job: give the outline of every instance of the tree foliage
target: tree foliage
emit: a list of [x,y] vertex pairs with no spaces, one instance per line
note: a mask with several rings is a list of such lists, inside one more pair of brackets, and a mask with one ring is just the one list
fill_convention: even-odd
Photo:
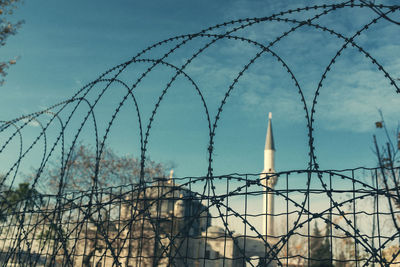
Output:
[[29,183],[20,183],[18,187],[19,188],[2,191],[0,198],[0,221],[6,221],[8,217],[15,213],[21,206],[21,204],[25,204],[27,208],[32,208],[36,205],[40,205],[42,201],[39,193],[34,189],[30,187]]
[[322,235],[320,230],[318,227],[317,223],[315,223],[313,234],[311,238],[311,242],[310,249],[311,250],[310,257],[310,265],[308,266],[317,267],[328,267],[333,266],[330,259],[331,258],[331,254],[329,238],[329,228],[327,223],[326,227],[326,231],[325,235]]
[[[61,173],[63,173],[63,181],[62,185],[65,192],[72,191],[80,191],[89,190],[93,186],[95,178],[97,178],[97,187],[102,188],[133,184],[139,181],[141,167],[139,159],[129,155],[122,156],[117,154],[109,147],[105,147],[101,156],[97,159],[96,152],[91,148],[81,144],[72,154],[65,166],[65,172],[62,168],[59,163],[53,163],[51,167],[40,176],[41,185],[45,185],[48,191],[52,193],[57,193],[59,189],[61,178]],[[157,163],[149,159],[145,161],[144,176],[145,180],[150,180],[155,177],[165,177],[167,168],[164,164]],[[98,161],[98,169],[95,168]]]
[[[14,11],[18,6],[21,1],[19,0],[0,0],[0,46],[4,46],[9,36],[16,34],[18,27],[19,29],[23,22],[22,19],[16,22],[12,22],[9,18],[11,14],[12,15]],[[0,74],[3,78],[0,81],[1,86],[4,82],[4,78],[7,74],[6,70],[12,65],[16,63],[16,58],[12,59],[0,60]]]

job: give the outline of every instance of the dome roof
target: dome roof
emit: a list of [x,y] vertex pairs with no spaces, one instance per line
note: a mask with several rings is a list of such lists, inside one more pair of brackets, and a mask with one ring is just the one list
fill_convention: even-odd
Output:
[[207,233],[219,233],[224,234],[225,232],[225,231],[222,227],[211,225],[213,226],[208,227],[207,231],[209,232]]

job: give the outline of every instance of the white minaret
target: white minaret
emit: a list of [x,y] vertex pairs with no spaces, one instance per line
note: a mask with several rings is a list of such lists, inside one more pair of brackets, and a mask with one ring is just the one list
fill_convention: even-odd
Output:
[[[272,215],[274,212],[274,197],[273,193],[269,189],[269,188],[273,189],[277,181],[277,176],[271,176],[271,174],[275,173],[274,163],[274,159],[275,149],[273,135],[271,119],[272,119],[272,114],[270,111],[269,116],[268,124],[264,154],[264,169],[260,178],[262,179],[262,183],[265,187],[264,186],[263,203],[263,213],[265,214],[263,217],[263,235],[267,237],[274,235],[274,219]],[[270,177],[267,180],[266,177]]]

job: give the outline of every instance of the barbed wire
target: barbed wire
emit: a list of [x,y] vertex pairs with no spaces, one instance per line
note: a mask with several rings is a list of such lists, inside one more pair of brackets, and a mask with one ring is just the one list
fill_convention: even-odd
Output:
[[[400,5],[384,5],[360,0],[303,7],[280,12],[267,17],[239,19],[215,25],[196,33],[172,37],[149,46],[127,61],[109,69],[92,82],[85,85],[70,98],[43,110],[1,122],[0,132],[5,138],[0,147],[0,155],[5,155],[17,145],[17,156],[1,177],[0,212],[0,260],[3,265],[14,264],[33,266],[247,266],[364,266],[377,263],[383,266],[400,264],[399,208],[398,182],[399,171],[398,167],[358,168],[342,170],[320,170],[314,140],[316,107],[325,82],[335,64],[349,47],[365,56],[390,84],[396,93],[400,93],[397,81],[382,64],[357,42],[357,38],[367,30],[382,21],[390,21],[395,27],[397,22],[389,17],[400,10]],[[248,71],[265,54],[269,54],[283,69],[299,95],[299,102],[303,106],[308,137],[308,162],[305,169],[269,173],[214,175],[215,136],[225,107],[238,84]],[[188,81],[203,108],[208,130],[207,153],[207,169],[201,177],[159,178],[147,174],[148,148],[152,127],[167,94],[180,77]],[[304,91],[294,71],[276,49],[281,41],[303,28],[334,36],[343,43],[324,69],[312,97],[311,106],[307,103]],[[213,118],[203,89],[187,70],[193,61],[224,39],[247,44],[257,50],[235,75],[224,94]],[[140,152],[140,169],[130,185],[102,187],[99,181],[109,138],[123,107],[130,106],[131,100],[137,123]],[[94,158],[87,178],[92,187],[70,193],[67,188],[76,151],[89,125],[94,129],[90,135],[94,140]],[[156,99],[146,125],[135,91],[159,65],[172,73]],[[354,13],[365,8],[374,11],[367,23],[348,36],[317,22],[323,17],[344,9],[351,9]],[[246,30],[256,25],[266,25],[272,21],[290,28],[267,43],[239,35]],[[97,109],[113,85],[124,90],[108,122]],[[30,185],[15,189],[22,167],[32,163],[26,158],[36,150],[40,154]],[[57,161],[57,193],[39,192],[39,183],[48,180],[46,171],[53,161]],[[249,204],[250,199],[263,203],[260,198],[269,194],[280,200],[279,212],[271,214]],[[266,235],[260,231],[259,218],[271,216],[282,225],[276,234]],[[136,79],[127,80],[124,76],[130,66],[145,66],[143,72],[138,71]],[[187,57],[177,62],[170,58],[186,48],[193,52]],[[30,143],[31,136],[26,138],[28,126],[36,123],[40,129]],[[268,182],[280,178],[282,187],[268,186]],[[286,17],[293,14],[310,15],[306,20]],[[189,44],[202,40],[200,48],[192,49]],[[295,182],[299,175],[306,181],[302,186]],[[166,48],[166,53],[156,54],[158,48]],[[324,225],[324,234],[316,223]]]

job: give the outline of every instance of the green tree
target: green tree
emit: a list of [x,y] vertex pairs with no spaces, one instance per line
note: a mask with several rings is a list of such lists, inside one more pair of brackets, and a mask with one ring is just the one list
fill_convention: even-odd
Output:
[[42,202],[42,198],[40,194],[34,189],[30,187],[29,183],[20,183],[16,189],[12,189],[6,190],[1,192],[0,201],[0,221],[6,221],[9,216],[11,216],[17,212],[21,206],[25,204],[27,208],[32,208],[35,206],[40,206]]
[[327,223],[326,227],[326,231],[325,235],[322,235],[321,232],[318,227],[317,223],[315,223],[313,234],[311,238],[311,244],[310,248],[311,252],[310,255],[311,259],[309,259],[310,263],[309,267],[310,266],[315,267],[326,267],[333,266],[330,259],[331,257],[330,245],[329,240],[329,226]]
[[[9,36],[16,34],[18,28],[22,25],[23,21],[12,22],[9,18],[13,13],[18,6],[21,1],[19,0],[0,0],[0,46],[4,46]],[[4,82],[4,78],[7,74],[6,70],[12,65],[16,63],[16,58],[12,59],[0,60],[0,74],[3,78],[0,81],[1,86]]]

